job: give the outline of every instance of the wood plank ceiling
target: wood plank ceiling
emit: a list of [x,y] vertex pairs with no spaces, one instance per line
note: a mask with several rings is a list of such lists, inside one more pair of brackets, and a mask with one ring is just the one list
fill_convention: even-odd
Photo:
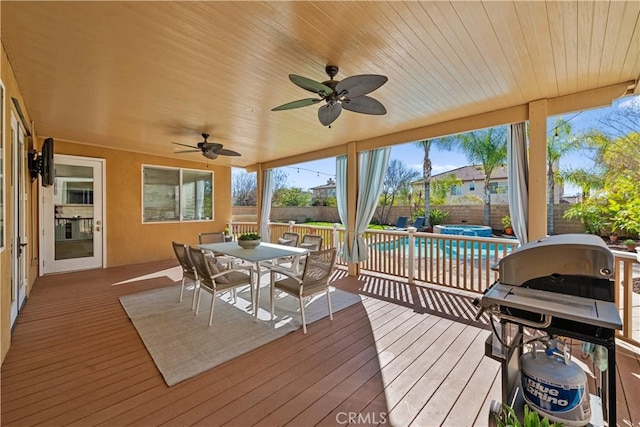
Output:
[[[628,81],[636,81],[640,75],[640,1],[491,1],[417,2],[411,1],[343,2],[1,2],[2,42],[39,135],[65,140],[175,157],[173,141],[195,145],[203,131],[211,134],[210,140],[242,153],[241,157],[216,159],[216,163],[246,166],[456,119]],[[388,76],[389,82],[371,94],[386,106],[386,116],[371,116],[344,111],[330,129],[322,126],[317,119],[317,105],[289,111],[271,112],[272,107],[311,95],[289,81],[288,74],[298,74],[320,82],[328,79],[323,68],[329,63],[340,66],[339,80],[355,74],[380,74]],[[199,154],[184,154],[185,158],[205,161]]]

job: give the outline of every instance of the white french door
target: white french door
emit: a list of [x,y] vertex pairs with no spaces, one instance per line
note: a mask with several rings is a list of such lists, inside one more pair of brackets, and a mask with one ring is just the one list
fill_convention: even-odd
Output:
[[54,155],[55,173],[54,184],[49,187],[42,187],[43,200],[40,217],[42,221],[43,235],[43,243],[41,247],[41,274],[100,268],[105,267],[104,228],[105,224],[103,218],[104,196],[103,184],[104,178],[104,160],[64,155]]
[[12,189],[11,194],[13,201],[13,206],[11,242],[10,241],[12,263],[11,296],[11,325],[13,326],[26,297],[27,269],[27,253],[26,249],[28,242],[26,231],[26,187],[24,175],[25,151],[25,132],[12,111],[11,118],[11,162],[12,166],[11,185]]

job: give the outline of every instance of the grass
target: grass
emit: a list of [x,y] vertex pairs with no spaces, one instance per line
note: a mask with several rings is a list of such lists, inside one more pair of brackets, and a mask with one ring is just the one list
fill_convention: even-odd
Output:
[[[299,225],[310,225],[314,226],[333,227],[334,223],[328,222],[308,222],[301,224],[296,224]],[[375,224],[369,224],[368,229],[375,229],[384,230],[385,228],[384,226]]]

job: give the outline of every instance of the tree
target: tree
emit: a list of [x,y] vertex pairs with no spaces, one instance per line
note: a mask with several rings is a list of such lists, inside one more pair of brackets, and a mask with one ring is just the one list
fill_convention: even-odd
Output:
[[380,224],[384,224],[388,222],[388,218],[390,207],[394,205],[395,199],[402,189],[410,186],[411,182],[419,176],[420,173],[408,167],[399,160],[394,159],[389,162],[379,203],[378,218]]
[[423,165],[423,171],[422,175],[424,182],[424,205],[425,227],[430,227],[429,216],[431,200],[431,185],[432,163],[430,157],[430,148],[437,146],[447,149],[451,149],[452,145],[454,144],[455,140],[451,138],[439,138],[435,139],[426,139],[415,143],[417,146],[422,147],[424,152]]
[[273,183],[273,187],[272,206],[284,206],[283,202],[280,200],[282,196],[282,191],[287,189],[288,178],[288,174],[282,169],[274,169],[272,176]]
[[491,177],[495,168],[505,163],[507,159],[507,150],[506,127],[496,127],[483,130],[470,132],[450,137],[454,139],[458,142],[457,148],[464,153],[469,161],[482,166],[485,176],[483,185],[484,195],[483,224],[489,226],[490,218],[490,184]]
[[303,191],[300,187],[292,187],[290,188],[281,188],[278,192],[279,195],[277,203],[274,200],[273,206],[310,206],[311,202],[311,193]]
[[257,206],[257,182],[255,173],[248,173],[243,171],[238,173],[234,173],[232,179],[232,201],[234,206]]
[[[257,206],[257,178],[256,173],[248,173],[244,171],[241,171],[232,175],[232,198],[233,206]],[[274,169],[273,177],[274,191],[274,199],[275,201],[277,192],[282,188],[286,187],[288,176],[282,169]]]
[[442,205],[446,203],[447,196],[455,186],[459,186],[462,185],[462,181],[453,174],[449,174],[441,178],[432,180],[431,183],[431,203],[438,205]]
[[555,184],[561,181],[562,176],[556,168],[561,158],[569,152],[577,148],[577,144],[575,139],[571,138],[571,123],[561,118],[555,121],[555,125],[551,136],[547,138],[547,195],[548,199],[547,204],[547,233],[550,235],[555,232],[554,214],[555,198]]

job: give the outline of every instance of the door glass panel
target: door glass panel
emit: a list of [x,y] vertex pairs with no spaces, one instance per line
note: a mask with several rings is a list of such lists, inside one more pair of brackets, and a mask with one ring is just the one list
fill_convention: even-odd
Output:
[[93,168],[84,166],[68,165],[56,163],[55,168],[54,195],[54,213],[55,245],[54,256],[56,260],[91,257],[94,255],[94,241],[93,230],[94,210],[93,195],[94,185]]

